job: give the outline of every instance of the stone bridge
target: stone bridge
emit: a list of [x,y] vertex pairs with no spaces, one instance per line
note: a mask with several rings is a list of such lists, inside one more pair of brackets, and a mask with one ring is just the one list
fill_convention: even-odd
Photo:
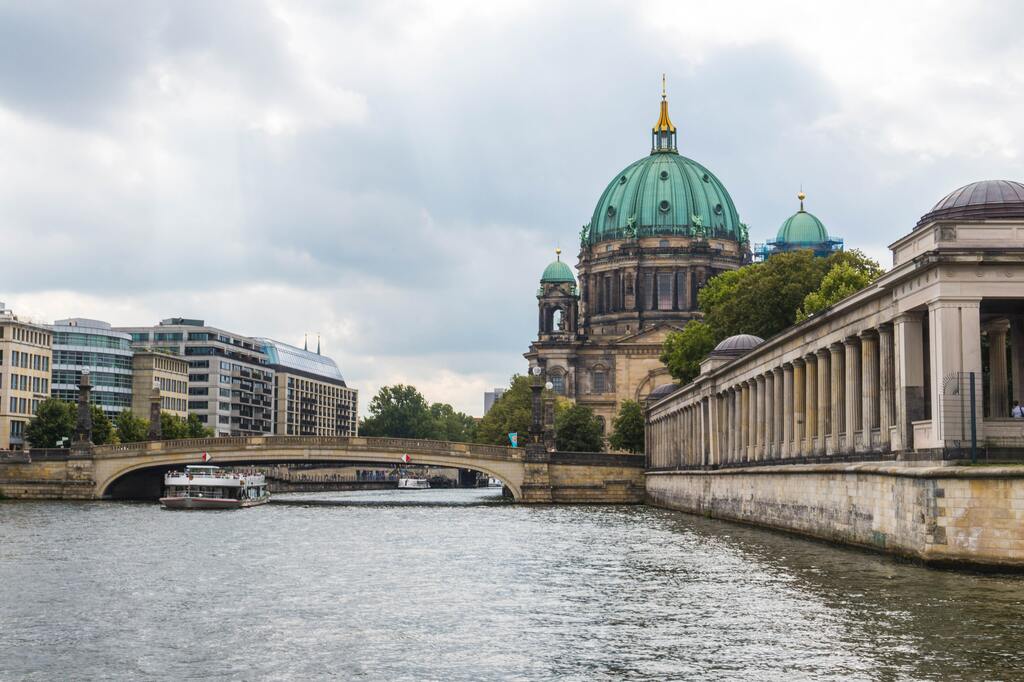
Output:
[[65,499],[157,498],[165,470],[199,463],[202,452],[210,454],[213,464],[228,466],[304,463],[351,465],[398,465],[407,454],[411,464],[474,470],[503,481],[516,501],[531,503],[642,503],[644,498],[643,456],[599,453],[551,453],[532,448],[511,448],[485,445],[409,439],[353,437],[259,436],[159,441],[98,446],[82,452],[48,453],[43,456],[24,455],[0,461],[0,495],[7,497]]

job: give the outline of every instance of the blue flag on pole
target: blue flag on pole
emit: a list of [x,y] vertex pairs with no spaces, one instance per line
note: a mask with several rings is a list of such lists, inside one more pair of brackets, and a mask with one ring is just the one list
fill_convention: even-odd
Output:
[[513,432],[508,434],[508,437],[511,444],[511,447],[516,448],[518,447],[518,432]]

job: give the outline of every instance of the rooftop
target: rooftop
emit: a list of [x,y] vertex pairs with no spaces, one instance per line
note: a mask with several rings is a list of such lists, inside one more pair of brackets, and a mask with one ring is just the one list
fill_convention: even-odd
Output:
[[339,382],[345,386],[345,381],[343,376],[334,360],[326,356],[267,338],[254,339],[262,344],[269,365],[313,375],[330,381]]

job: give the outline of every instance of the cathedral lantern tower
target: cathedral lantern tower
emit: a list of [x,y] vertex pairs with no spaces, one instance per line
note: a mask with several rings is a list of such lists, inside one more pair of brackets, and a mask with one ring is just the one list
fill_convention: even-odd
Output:
[[697,293],[711,277],[751,262],[748,233],[724,184],[705,166],[680,154],[678,131],[669,114],[669,103],[663,77],[658,116],[651,130],[650,152],[615,175],[600,194],[591,218],[580,233],[580,249],[577,267],[578,287],[569,267],[559,258],[547,268],[541,282],[538,339],[525,355],[531,366],[544,366],[548,377],[566,377],[552,382],[557,391],[591,408],[609,427],[623,400],[643,400],[654,389],[673,381],[659,358],[666,335],[698,317]]
[[540,281],[540,288],[537,295],[539,308],[538,340],[544,342],[575,341],[578,322],[578,304],[579,298],[575,278],[569,266],[560,260],[561,251],[559,247],[556,251],[556,260],[548,265],[544,271]]

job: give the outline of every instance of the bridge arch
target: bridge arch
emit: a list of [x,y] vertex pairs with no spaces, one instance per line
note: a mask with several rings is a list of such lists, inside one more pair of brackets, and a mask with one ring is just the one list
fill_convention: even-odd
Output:
[[135,475],[150,471],[155,474],[171,468],[198,463],[202,452],[209,452],[214,464],[229,466],[307,463],[335,463],[345,465],[402,465],[404,455],[409,455],[411,464],[474,470],[503,481],[516,501],[521,500],[524,471],[523,462],[512,449],[496,446],[392,438],[259,436],[136,443],[96,447],[93,453],[96,498],[106,497],[117,485]]

